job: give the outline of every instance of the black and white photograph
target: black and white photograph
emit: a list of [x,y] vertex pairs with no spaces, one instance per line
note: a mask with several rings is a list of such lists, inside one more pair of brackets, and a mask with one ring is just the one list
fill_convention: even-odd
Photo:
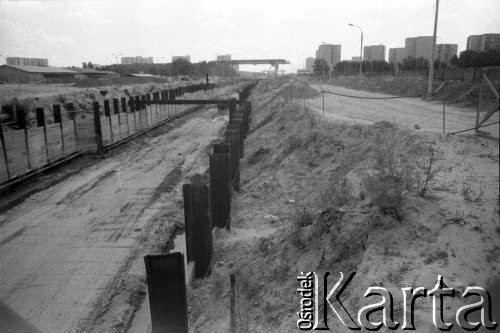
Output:
[[45,0],[0,0],[0,333],[281,333],[306,331],[347,332],[500,332],[500,1],[494,0]]

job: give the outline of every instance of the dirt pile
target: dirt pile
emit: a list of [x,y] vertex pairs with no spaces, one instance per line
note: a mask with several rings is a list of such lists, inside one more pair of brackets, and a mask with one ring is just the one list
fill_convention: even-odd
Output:
[[[330,80],[331,84],[337,85],[353,89],[372,91],[395,95],[406,96],[414,96],[418,97],[426,95],[428,82],[426,77],[422,76],[377,76],[371,77],[347,76],[340,76]],[[468,81],[450,80],[438,90],[443,82],[434,80],[433,91],[439,90],[431,99],[466,106],[473,106],[477,105],[478,99],[479,84]],[[485,107],[490,107],[497,102],[492,92],[487,89],[483,89]]]
[[297,99],[310,98],[314,97],[319,94],[313,89],[305,82],[296,80],[293,80],[288,83],[283,85],[279,89],[278,95],[286,99],[286,100],[293,99]]
[[[245,157],[242,161],[241,192],[233,197],[231,232],[219,231],[214,239],[214,265],[211,276],[203,281],[195,281],[189,297],[190,328],[202,332],[227,331],[229,323],[229,273],[236,273],[238,284],[238,325],[240,331],[261,332],[287,332],[296,330],[297,312],[300,306],[297,277],[302,272],[315,271],[321,279],[323,272],[332,272],[331,285],[338,280],[338,272],[358,272],[341,299],[351,314],[375,300],[362,296],[368,287],[376,285],[385,287],[395,295],[395,318],[402,320],[401,286],[423,286],[429,289],[435,285],[437,274],[445,275],[449,284],[463,292],[464,286],[474,284],[485,285],[498,266],[498,240],[500,228],[498,218],[498,169],[497,143],[477,138],[444,138],[417,135],[410,130],[400,129],[387,121],[368,126],[326,123],[298,104],[287,104],[279,89],[265,90],[273,84],[262,81],[253,95],[252,133],[246,141]],[[430,331],[432,323],[431,304],[427,301],[421,305],[417,304],[416,319],[420,331]],[[489,157],[480,160],[488,172],[479,178],[469,171],[478,163],[476,155],[467,153],[479,146]],[[330,330],[337,332],[349,331],[335,318],[329,320]],[[474,193],[470,200],[462,195],[467,187]],[[463,300],[452,300],[450,308],[456,310]],[[477,179],[482,185],[471,190],[471,179]],[[454,310],[446,309],[446,316],[450,317]],[[463,272],[465,267],[472,273]]]
[[339,76],[330,80],[331,83],[337,85],[353,89],[374,91],[397,95],[408,96],[421,96],[425,94],[427,86],[427,82],[425,78],[420,76],[410,77],[377,76],[375,77]]

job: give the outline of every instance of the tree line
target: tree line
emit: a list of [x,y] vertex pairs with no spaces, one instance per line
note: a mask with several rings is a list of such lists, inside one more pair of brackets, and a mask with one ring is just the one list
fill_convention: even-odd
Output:
[[470,50],[462,51],[458,57],[454,56],[450,61],[450,65],[455,66],[460,68],[473,67],[483,67],[500,66],[500,50],[492,49],[488,49],[481,52],[472,51]]
[[[482,52],[477,52],[468,50],[461,52],[459,56],[455,56],[451,58],[449,64],[435,59],[434,66],[435,69],[453,67],[463,68],[472,67],[481,67],[500,66],[500,50],[488,49]],[[427,70],[429,67],[429,61],[422,57],[417,58],[411,57],[407,57],[398,64],[398,70]],[[362,72],[364,73],[373,72],[371,73],[389,72],[394,70],[394,65],[385,61],[362,61]],[[334,65],[332,70],[336,73],[347,74],[359,73],[359,62],[355,61],[346,61],[344,60]],[[313,71],[316,76],[327,76],[331,69],[327,62],[323,58],[315,59],[313,66]]]
[[187,76],[196,78],[205,76],[206,74],[218,76],[236,76],[237,73],[231,65],[218,63],[212,61],[208,62],[204,61],[196,63],[192,63],[184,59],[178,59],[171,63],[151,64],[117,64],[102,66],[98,69],[108,71],[112,71],[116,72],[122,76],[127,76],[131,74],[144,73],[162,76]]
[[[387,72],[393,70],[393,66],[385,61],[363,61],[361,66],[363,72]],[[333,66],[333,71],[336,73],[346,74],[359,73],[359,62],[353,61],[345,61],[345,60],[338,63]],[[313,71],[316,76],[327,76],[331,69],[327,62],[321,58],[317,58],[313,64]]]

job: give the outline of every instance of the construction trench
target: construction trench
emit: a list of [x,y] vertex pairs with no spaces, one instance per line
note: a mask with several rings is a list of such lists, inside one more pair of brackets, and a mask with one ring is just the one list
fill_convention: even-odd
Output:
[[[365,116],[362,111],[339,113],[341,100],[331,99],[326,122],[320,112],[321,99],[315,86],[285,78],[225,87],[209,99],[175,100],[164,98],[144,98],[144,107],[149,113],[140,119],[154,119],[155,110],[172,110],[180,105],[201,104],[207,105],[159,125],[106,152],[115,138],[103,128],[113,129],[115,118],[108,119],[104,102],[101,109],[102,151],[94,141],[94,153],[106,155],[77,172],[32,195],[0,214],[0,300],[27,322],[43,332],[152,332],[170,329],[176,331],[224,332],[228,331],[281,332],[296,330],[296,312],[300,304],[296,277],[302,271],[358,272],[356,285],[363,289],[380,281],[396,289],[408,282],[429,287],[435,284],[436,273],[444,273],[453,286],[485,285],[498,271],[497,227],[498,141],[477,137],[441,137],[431,120],[424,134],[376,118],[371,124],[363,118],[354,124],[338,122],[339,118]],[[433,163],[442,170],[430,188],[439,201],[409,193],[398,210],[382,209],[361,175],[373,167],[371,156],[396,145],[420,169],[420,158],[427,158],[430,146],[441,157]],[[345,295],[347,307],[356,308],[365,301],[360,290],[353,290]],[[428,332],[432,328],[427,305],[417,307],[417,318]],[[461,199],[462,186],[466,181],[472,200]],[[330,330],[343,333],[344,327],[332,319]],[[454,121],[475,119],[460,113]],[[462,272],[465,264],[471,272]],[[461,219],[458,212],[468,212]],[[462,301],[454,300],[453,308]]]

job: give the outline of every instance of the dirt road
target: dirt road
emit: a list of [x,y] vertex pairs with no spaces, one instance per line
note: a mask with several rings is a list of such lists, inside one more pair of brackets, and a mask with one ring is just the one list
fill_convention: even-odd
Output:
[[[377,121],[384,121],[394,122],[401,127],[415,128],[415,124],[422,131],[442,132],[443,117],[442,112],[443,104],[425,101],[420,98],[407,98],[383,100],[371,99],[359,99],[325,94],[325,112],[327,117],[352,123],[370,124]],[[473,127],[475,123],[475,110],[451,105],[446,105],[445,113],[446,133],[462,130]],[[326,84],[322,85],[317,84],[312,86],[318,93],[322,89],[349,95],[376,97],[386,97],[391,95],[355,90]],[[315,111],[322,113],[322,95],[308,101],[308,106]],[[492,126],[480,129],[498,138],[499,126],[497,124]],[[499,120],[498,111],[488,122],[495,122]]]
[[[208,165],[207,148],[227,120],[224,116],[213,109],[198,112],[187,120],[181,120],[170,130],[162,129],[146,138],[146,144],[135,144],[133,140],[129,146],[91,167],[29,198],[23,203],[0,215],[0,299],[43,332],[63,332],[86,331],[85,320],[94,309],[96,301],[103,297],[112,280],[118,277],[126,261],[134,262],[142,253],[143,243],[159,222],[164,227],[176,223],[165,211],[165,195],[191,175],[205,171]],[[161,221],[150,222],[159,215],[163,216]]]

